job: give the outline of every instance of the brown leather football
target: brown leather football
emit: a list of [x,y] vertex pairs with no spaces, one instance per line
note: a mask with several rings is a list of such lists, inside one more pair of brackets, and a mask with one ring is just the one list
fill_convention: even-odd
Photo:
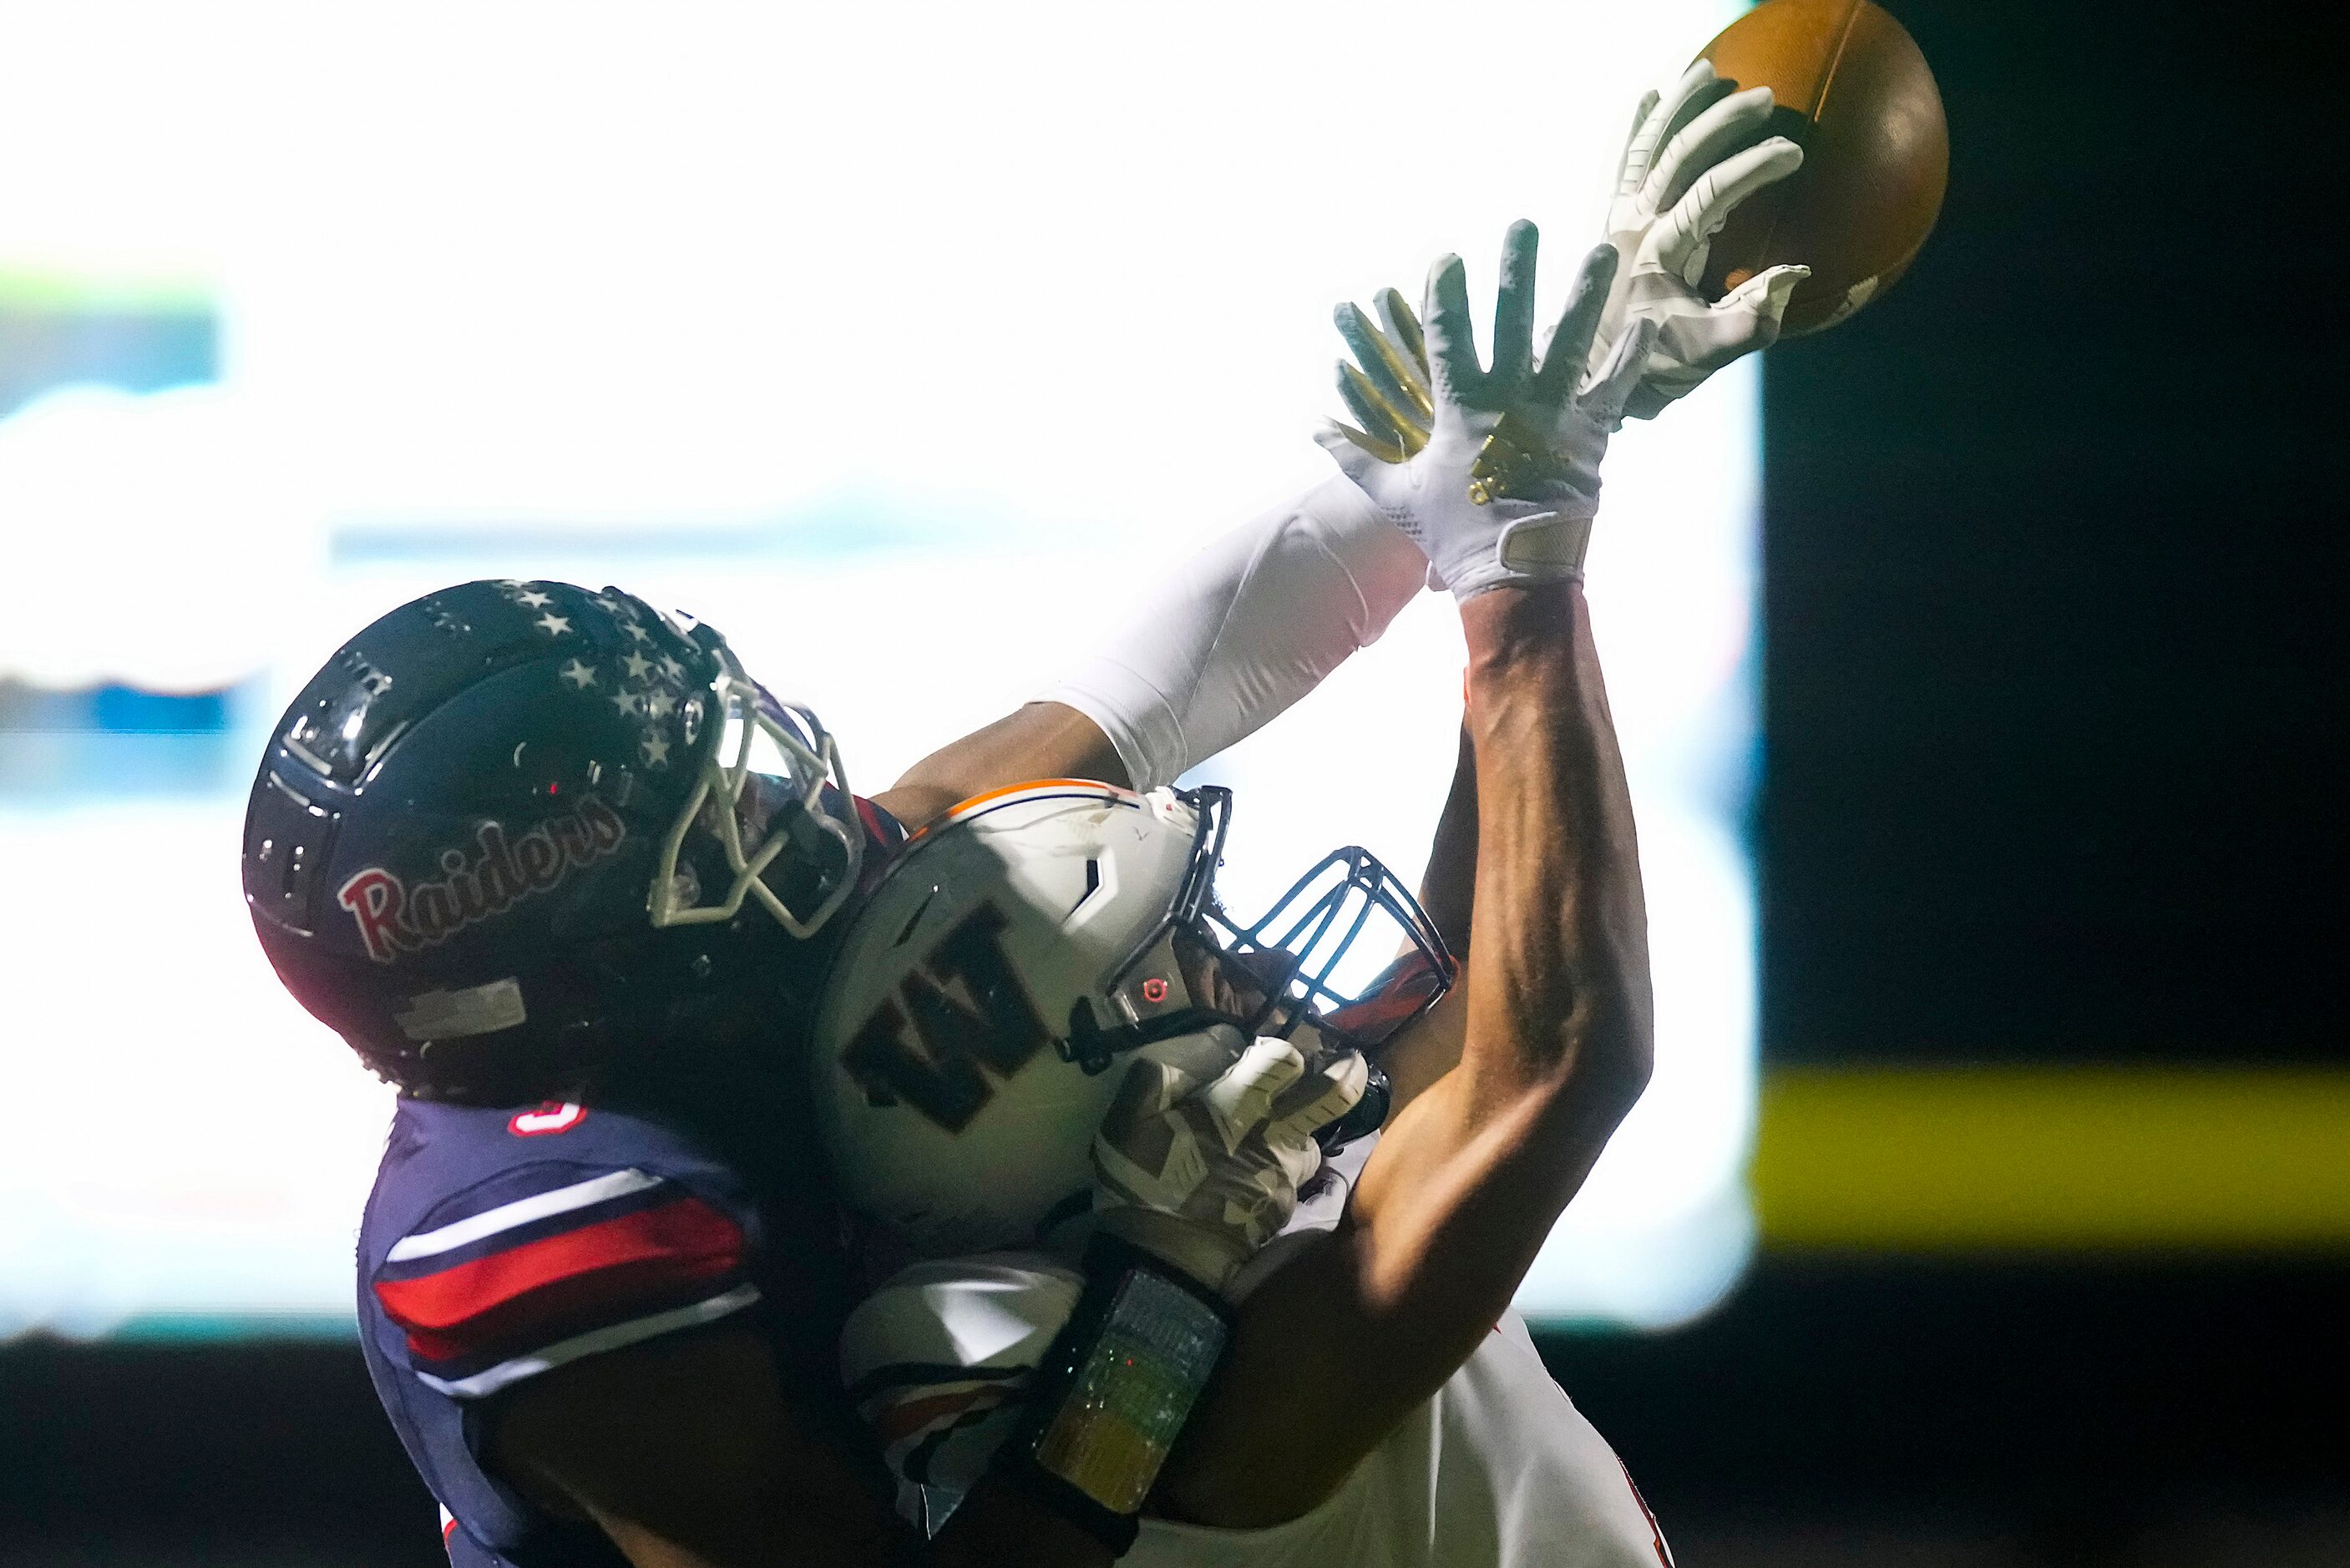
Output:
[[1712,297],[1771,265],[1800,262],[1813,272],[1790,297],[1782,336],[1795,337],[1844,320],[1890,287],[1915,258],[1938,217],[1948,178],[1948,130],[1939,89],[1918,46],[1893,16],[1868,0],[1767,0],[1717,36],[1700,54],[1742,88],[1768,84],[1774,91],[1773,128],[1804,147],[1805,162],[1794,175],[1746,199],[1713,243],[1702,285]]

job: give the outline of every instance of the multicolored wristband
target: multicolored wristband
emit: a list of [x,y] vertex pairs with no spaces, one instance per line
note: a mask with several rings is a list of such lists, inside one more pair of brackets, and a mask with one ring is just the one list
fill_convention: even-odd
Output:
[[1133,1544],[1142,1503],[1230,1338],[1231,1310],[1222,1300],[1144,1251],[1112,1236],[1098,1235],[1086,1252],[1087,1289],[1036,1374],[1023,1430],[999,1452],[992,1473],[1026,1496],[1077,1523],[1120,1554]]

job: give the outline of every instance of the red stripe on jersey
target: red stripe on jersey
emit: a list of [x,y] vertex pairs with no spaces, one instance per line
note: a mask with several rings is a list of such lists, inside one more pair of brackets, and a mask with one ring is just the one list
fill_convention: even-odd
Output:
[[388,1315],[407,1332],[411,1351],[432,1361],[452,1361],[514,1345],[524,1337],[559,1338],[599,1325],[612,1312],[723,1274],[741,1263],[745,1241],[740,1225],[698,1198],[689,1197],[553,1235],[411,1280],[375,1282],[373,1289]]

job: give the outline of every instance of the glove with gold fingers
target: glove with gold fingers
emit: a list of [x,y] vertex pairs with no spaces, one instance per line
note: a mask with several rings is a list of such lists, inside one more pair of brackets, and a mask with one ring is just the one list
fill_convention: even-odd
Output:
[[1425,297],[1426,335],[1392,290],[1379,296],[1384,333],[1352,306],[1340,307],[1337,325],[1361,363],[1340,366],[1339,392],[1361,426],[1331,423],[1316,437],[1345,472],[1429,556],[1431,586],[1447,586],[1462,600],[1493,587],[1578,577],[1599,497],[1599,464],[1655,338],[1655,322],[1634,319],[1596,376],[1584,373],[1618,260],[1613,248],[1603,244],[1586,256],[1544,356],[1535,361],[1531,335],[1538,232],[1522,220],[1505,235],[1491,367],[1480,363],[1469,318],[1464,271],[1457,255],[1441,257],[1431,271]]

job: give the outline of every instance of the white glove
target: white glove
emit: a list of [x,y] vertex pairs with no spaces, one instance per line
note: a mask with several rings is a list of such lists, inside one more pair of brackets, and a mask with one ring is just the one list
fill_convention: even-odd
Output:
[[[1439,259],[1427,285],[1425,352],[1412,355],[1418,327],[1391,294],[1380,296],[1391,338],[1382,338],[1351,306],[1338,312],[1340,330],[1365,363],[1340,367],[1340,392],[1365,429],[1332,423],[1316,436],[1343,471],[1429,556],[1431,584],[1449,587],[1462,600],[1492,587],[1579,577],[1599,494],[1599,463],[1653,339],[1654,323],[1634,320],[1600,371],[1586,380],[1584,370],[1617,263],[1617,252],[1603,244],[1586,259],[1539,367],[1531,349],[1537,230],[1521,220],[1505,235],[1491,369],[1481,367],[1470,322],[1464,271],[1457,255]],[[1418,386],[1409,375],[1414,358],[1428,373]]]
[[1240,1266],[1280,1230],[1295,1208],[1298,1189],[1319,1170],[1322,1156],[1312,1134],[1352,1107],[1366,1089],[1368,1067],[1357,1053],[1334,1056],[1309,1072],[1299,1050],[1285,1041],[1263,1037],[1242,1050],[1239,1031],[1221,1024],[1192,1037],[1189,1055],[1163,1048],[1132,1064],[1094,1140],[1095,1210],[1099,1228],[1150,1252],[1212,1290],[1222,1290]]
[[1595,363],[1603,363],[1632,321],[1651,318],[1660,329],[1626,411],[1635,418],[1651,418],[1722,366],[1775,341],[1790,294],[1810,269],[1788,265],[1757,274],[1711,305],[1695,289],[1707,264],[1711,243],[1746,196],[1794,172],[1803,162],[1802,148],[1783,136],[1762,137],[1774,101],[1767,86],[1736,93],[1702,58],[1688,67],[1668,99],[1652,90],[1642,97],[1623,153],[1607,222],[1607,238],[1625,257],[1594,339]]

